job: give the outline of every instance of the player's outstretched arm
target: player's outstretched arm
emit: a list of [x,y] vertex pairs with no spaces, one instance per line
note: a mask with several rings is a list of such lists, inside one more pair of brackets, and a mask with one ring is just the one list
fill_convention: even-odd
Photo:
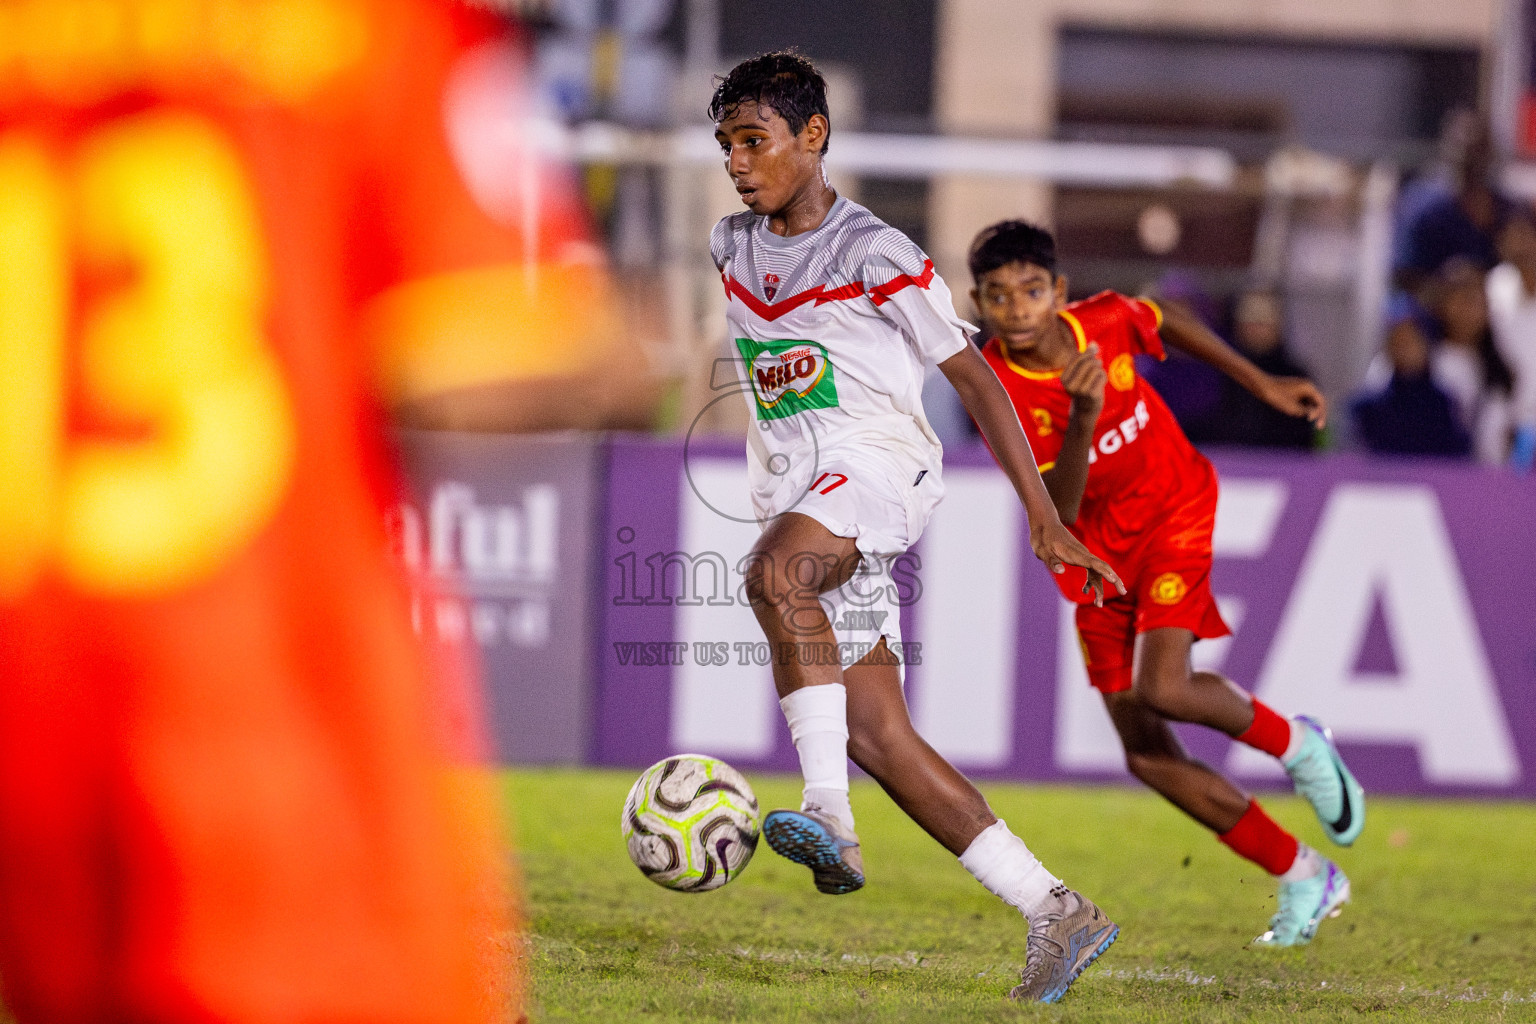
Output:
[[1117,575],[1106,563],[1091,554],[1063,525],[1042,479],[1015,411],[1001,383],[974,346],[968,345],[938,365],[983,433],[999,463],[1016,490],[1029,518],[1032,550],[1053,573],[1063,572],[1065,564],[1080,566],[1089,571],[1085,592],[1091,587],[1097,605],[1102,603],[1105,580],[1113,584],[1121,595],[1127,591]]
[[1159,332],[1165,342],[1205,362],[1226,374],[1267,404],[1289,415],[1307,418],[1318,430],[1326,425],[1326,403],[1322,394],[1311,381],[1300,377],[1275,377],[1262,370],[1212,332],[1192,313],[1177,303],[1160,304],[1164,319]]

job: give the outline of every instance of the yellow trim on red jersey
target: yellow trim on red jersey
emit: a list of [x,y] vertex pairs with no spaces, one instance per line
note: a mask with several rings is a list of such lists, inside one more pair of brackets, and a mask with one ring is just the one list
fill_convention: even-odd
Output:
[[1058,310],[1058,315],[1067,322],[1072,329],[1076,339],[1079,353],[1085,351],[1088,345],[1084,329],[1076,316],[1068,310]]
[[1159,305],[1154,301],[1148,298],[1142,297],[1138,297],[1136,301],[1140,302],[1151,308],[1155,315],[1155,329],[1160,330],[1164,321],[1164,315]]
[[1056,465],[1056,461],[1053,460],[1046,463],[1038,464],[1037,468],[1039,472],[1043,473],[1052,470]]
[[[1046,371],[1033,371],[1020,366],[1009,357],[1005,344],[999,339],[998,350],[1007,366],[1016,373],[1028,379],[1037,380],[1058,379],[1064,370]],[[1065,310],[1059,310],[1058,315],[1067,322],[1072,329],[1080,353],[1087,349],[1086,336],[1081,324],[1074,315]]]

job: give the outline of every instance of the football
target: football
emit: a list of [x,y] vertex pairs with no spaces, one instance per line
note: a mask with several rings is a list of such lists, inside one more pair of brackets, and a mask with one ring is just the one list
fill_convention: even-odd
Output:
[[722,761],[702,755],[682,754],[662,760],[642,773],[630,790],[622,812],[622,834],[631,860],[651,880],[667,888],[687,892],[703,892],[719,888],[741,873],[752,857],[759,838],[758,803],[746,777]]

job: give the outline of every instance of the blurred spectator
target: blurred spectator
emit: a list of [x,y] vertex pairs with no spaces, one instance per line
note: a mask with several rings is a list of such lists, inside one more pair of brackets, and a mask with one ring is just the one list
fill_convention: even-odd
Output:
[[1449,262],[1426,288],[1433,316],[1440,329],[1440,340],[1430,350],[1430,375],[1437,386],[1451,398],[1459,423],[1472,439],[1473,453],[1481,463],[1501,464],[1508,455],[1510,372],[1495,348],[1489,325],[1489,310],[1484,288],[1484,274],[1469,262],[1458,257]]
[[1435,272],[1453,258],[1462,257],[1485,272],[1497,262],[1495,236],[1511,205],[1493,186],[1493,147],[1486,124],[1463,113],[1449,122],[1444,146],[1448,181],[1418,181],[1405,190],[1399,209],[1401,216],[1394,245],[1394,283],[1403,291],[1416,294]]
[[[1220,396],[1211,416],[1208,428],[1209,440],[1218,443],[1261,447],[1311,449],[1316,431],[1307,421],[1281,413],[1257,398],[1231,378],[1222,376]],[[1275,376],[1309,376],[1308,371],[1292,358],[1284,343],[1282,307],[1278,295],[1266,290],[1252,290],[1242,294],[1236,306],[1233,333],[1234,346],[1261,369]]]
[[1494,343],[1512,373],[1510,418],[1515,433],[1511,462],[1519,469],[1529,472],[1536,453],[1536,225],[1528,208],[1513,216],[1499,238],[1500,253],[1504,261],[1490,272],[1485,283]]
[[1386,350],[1368,372],[1366,389],[1351,405],[1358,432],[1370,451],[1381,454],[1410,454],[1464,456],[1471,451],[1471,436],[1460,423],[1450,396],[1435,383],[1430,371],[1430,347],[1419,326],[1410,303],[1402,299],[1394,301],[1388,315]]
[[[1224,387],[1225,376],[1209,365],[1176,349],[1169,348],[1166,359],[1160,362],[1144,357],[1138,359],[1138,370],[1157,390],[1190,440],[1197,444],[1218,441],[1211,430]],[[1187,308],[1206,326],[1219,335],[1225,336],[1218,303],[1207,293],[1196,278],[1185,272],[1174,270],[1166,273],[1144,292],[1156,301],[1180,303]]]
[[1397,196],[1393,222],[1394,241],[1401,242],[1405,226],[1416,218],[1423,209],[1453,190],[1458,168],[1462,163],[1469,143],[1479,130],[1480,119],[1476,111],[1466,107],[1456,107],[1446,112],[1442,122],[1434,160],[1421,167],[1416,175],[1402,184]]

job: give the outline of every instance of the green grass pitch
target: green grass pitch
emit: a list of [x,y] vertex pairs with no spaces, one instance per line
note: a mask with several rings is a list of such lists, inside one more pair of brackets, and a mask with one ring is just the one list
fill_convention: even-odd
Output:
[[[807,870],[776,857],[764,844],[740,878],[712,894],[678,894],[651,884],[629,863],[619,837],[619,812],[633,773],[583,770],[516,770],[505,775],[529,916],[534,1022],[893,1021],[1175,1021],[1536,1020],[1536,807],[1499,803],[1372,800],[1368,828],[1356,847],[1335,854],[1353,881],[1355,901],[1306,948],[1278,952],[1244,948],[1263,929],[1274,906],[1272,881],[1150,793],[1133,789],[985,786],[991,804],[1056,872],[1099,902],[1122,927],[1121,938],[1056,1007],[1016,1006],[1003,999],[1023,963],[1023,920],[981,888],[869,782],[855,782],[854,800],[870,883],[861,893],[832,898],[813,891]],[[1292,798],[1269,797],[1265,806],[1310,844],[1327,847],[1307,806]],[[753,777],[763,809],[794,805],[798,789],[791,778]]]

